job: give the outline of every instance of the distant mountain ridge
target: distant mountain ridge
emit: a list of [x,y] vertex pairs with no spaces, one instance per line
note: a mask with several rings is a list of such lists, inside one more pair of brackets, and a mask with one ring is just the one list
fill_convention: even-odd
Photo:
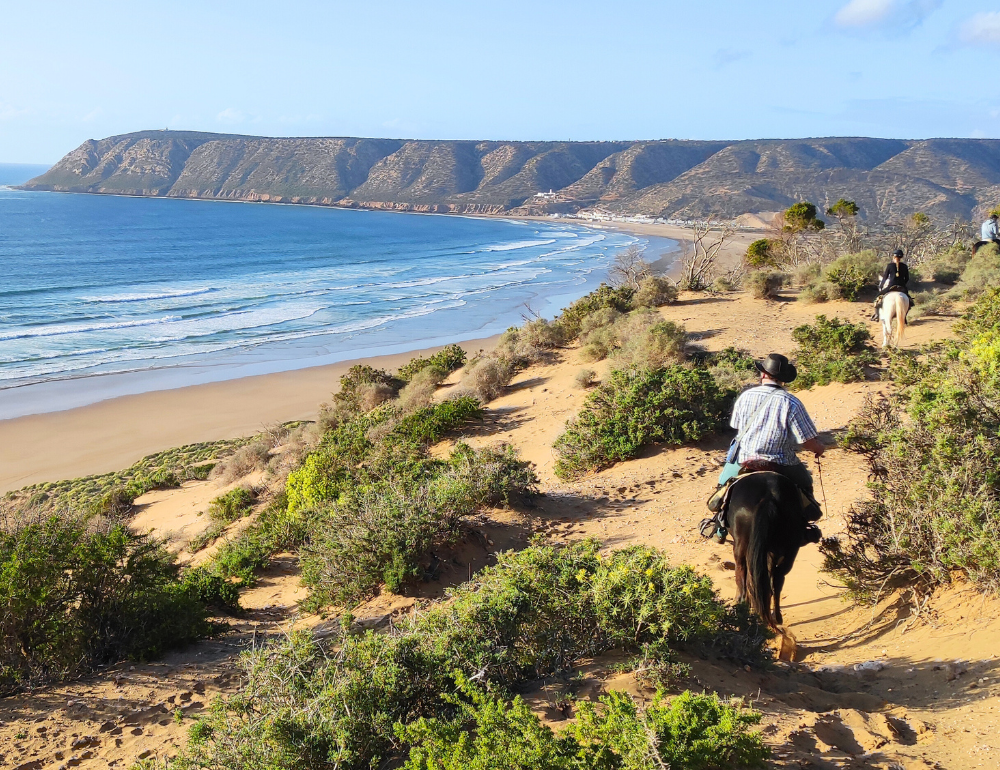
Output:
[[303,203],[400,210],[467,213],[568,213],[595,207],[615,214],[659,216],[678,219],[778,210],[805,199],[825,208],[842,196],[856,200],[864,213],[893,217],[922,211],[938,219],[973,216],[977,209],[1000,202],[1000,140],[976,139],[903,140],[860,138],[718,141],[543,142],[451,141],[350,138],[275,138],[179,131],[144,131],[84,142],[45,173],[23,186],[28,189],[110,194]]

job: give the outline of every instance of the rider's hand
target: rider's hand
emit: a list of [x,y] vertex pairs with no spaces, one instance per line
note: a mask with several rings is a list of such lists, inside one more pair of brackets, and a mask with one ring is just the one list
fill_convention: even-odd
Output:
[[822,442],[820,441],[818,437],[813,437],[802,444],[803,448],[814,453],[817,458],[821,456],[824,453],[826,448]]

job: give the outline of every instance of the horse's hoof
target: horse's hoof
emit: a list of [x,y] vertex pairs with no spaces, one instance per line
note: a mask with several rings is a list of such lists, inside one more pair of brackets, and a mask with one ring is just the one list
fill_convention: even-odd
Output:
[[778,636],[774,641],[779,660],[790,662],[794,660],[797,650],[797,641],[794,635],[782,627],[777,628]]

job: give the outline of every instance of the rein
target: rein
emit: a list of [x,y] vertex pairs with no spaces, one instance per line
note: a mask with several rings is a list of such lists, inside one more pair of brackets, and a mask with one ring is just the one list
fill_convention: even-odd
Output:
[[821,492],[823,496],[823,511],[829,515],[829,511],[825,493],[825,488],[823,482],[822,469],[820,459],[818,456],[814,458],[817,466],[817,473],[820,484]]

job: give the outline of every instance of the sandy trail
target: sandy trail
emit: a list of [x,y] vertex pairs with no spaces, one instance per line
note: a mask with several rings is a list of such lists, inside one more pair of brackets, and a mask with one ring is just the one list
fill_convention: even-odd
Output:
[[[915,617],[906,603],[892,596],[876,609],[853,606],[822,568],[818,549],[811,545],[802,551],[782,596],[786,625],[799,642],[794,662],[777,664],[771,672],[747,671],[727,661],[690,659],[694,674],[687,686],[749,697],[764,714],[764,734],[776,750],[774,766],[792,768],[1000,768],[1000,739],[994,727],[1000,707],[1000,667],[995,640],[1000,637],[1000,603],[960,586],[938,593]],[[635,459],[568,484],[554,477],[551,444],[587,396],[573,381],[580,368],[594,368],[604,377],[608,363],[585,364],[576,350],[566,350],[550,362],[529,368],[489,408],[485,422],[463,438],[476,445],[506,440],[536,464],[544,495],[532,512],[495,512],[477,523],[460,557],[470,570],[490,561],[495,552],[521,545],[534,533],[558,543],[596,536],[608,549],[641,543],[660,547],[677,563],[686,563],[712,576],[723,597],[734,596],[731,547],[705,542],[696,533],[726,439],[680,448],[653,447]],[[284,556],[243,599],[249,611],[225,636],[198,644],[151,665],[120,665],[91,678],[0,701],[0,765],[27,769],[57,767],[75,756],[79,767],[125,767],[142,754],[168,756],[176,750],[190,721],[216,693],[232,691],[238,684],[234,653],[255,638],[283,632],[305,592],[298,585],[293,556]],[[822,312],[856,322],[867,316],[867,305],[840,303],[817,306],[787,301],[764,303],[739,295],[713,297],[683,295],[679,303],[661,310],[663,317],[684,323],[696,343],[714,351],[735,344],[759,356],[792,350],[791,330]],[[195,533],[206,517],[197,515],[223,489],[208,481],[145,497],[137,522],[162,534],[174,531],[181,542]],[[839,532],[850,504],[865,493],[866,470],[859,458],[834,447],[823,457],[824,535]],[[818,387],[799,394],[830,444],[880,382]],[[613,675],[604,659],[583,665],[578,695],[618,687],[648,697],[629,675]],[[377,627],[412,608],[416,598],[385,595],[357,611],[361,624]],[[911,325],[908,347],[948,335],[951,319],[925,319]],[[547,706],[555,681],[528,695],[539,712],[553,725],[564,717]],[[443,574],[441,582],[419,586],[416,596],[439,597],[446,585],[468,578],[462,569]],[[323,624],[319,618],[303,618],[305,625]]]

